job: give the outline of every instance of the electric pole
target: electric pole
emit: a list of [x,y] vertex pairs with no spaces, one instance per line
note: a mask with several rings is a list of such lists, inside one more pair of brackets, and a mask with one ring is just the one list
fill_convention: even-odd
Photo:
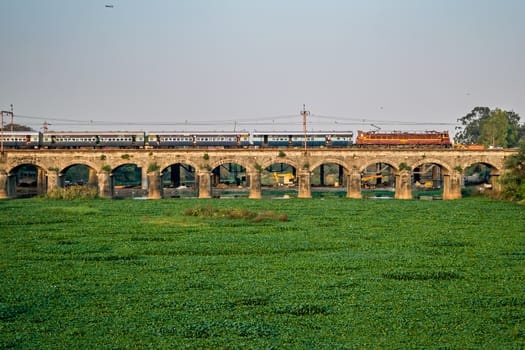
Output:
[[13,106],[12,104],[10,105],[11,109],[10,111],[2,111],[0,112],[1,116],[0,125],[0,153],[3,154],[4,152],[4,116],[10,116],[11,118],[11,125],[13,125],[13,115],[14,117],[13,110]]
[[301,112],[301,113],[303,117],[303,123],[304,149],[305,154],[307,151],[307,115],[310,115],[310,112],[306,110],[304,103],[303,105],[303,109]]

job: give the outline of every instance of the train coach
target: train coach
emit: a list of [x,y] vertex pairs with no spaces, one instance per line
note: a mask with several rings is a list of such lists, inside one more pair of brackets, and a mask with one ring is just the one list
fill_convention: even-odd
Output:
[[41,143],[41,133],[37,132],[29,131],[3,131],[0,137],[0,141],[2,142],[2,146],[8,148],[38,148]]
[[42,135],[41,147],[46,148],[71,148],[94,147],[134,148],[140,148],[144,147],[145,137],[145,132],[44,132]]
[[358,131],[356,143],[359,147],[437,147],[448,148],[452,146],[448,131],[437,132],[439,131],[417,132],[381,132],[371,131],[373,132]]
[[147,135],[147,147],[160,148],[165,147],[169,148],[184,147],[246,147],[250,145],[248,133],[209,132],[186,133],[168,132],[152,132]]
[[353,132],[349,131],[347,132],[327,133],[306,132],[306,140],[305,138],[305,134],[301,132],[255,132],[251,134],[251,144],[260,147],[303,147],[305,142],[308,147],[350,147],[353,143]]

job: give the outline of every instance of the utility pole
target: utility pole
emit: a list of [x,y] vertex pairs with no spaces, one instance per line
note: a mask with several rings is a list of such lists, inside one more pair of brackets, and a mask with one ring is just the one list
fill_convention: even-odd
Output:
[[0,112],[1,116],[0,125],[0,153],[3,154],[4,152],[4,116],[11,116],[11,124],[13,124],[13,106],[11,103],[11,110],[9,111],[2,111]]
[[13,108],[13,104],[10,104],[11,120],[11,132],[15,131],[14,130],[14,117]]
[[307,151],[307,115],[310,115],[310,112],[306,110],[304,103],[303,105],[303,109],[301,112],[301,113],[303,117],[303,123],[304,149],[305,154]]
[[4,150],[3,146],[4,140],[4,114],[7,112],[3,111],[0,114],[1,114],[0,129],[0,152],[3,156]]

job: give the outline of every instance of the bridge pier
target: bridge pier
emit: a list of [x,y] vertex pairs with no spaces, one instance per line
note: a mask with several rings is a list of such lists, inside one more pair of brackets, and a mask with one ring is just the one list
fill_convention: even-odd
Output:
[[147,175],[148,199],[161,199],[163,194],[162,181],[160,173],[160,171],[156,170],[157,171],[148,172]]
[[0,170],[0,199],[15,198],[16,196],[16,189],[17,179],[15,175],[10,175],[4,170]]
[[140,167],[141,173],[141,186],[143,190],[148,190],[148,184],[149,186],[148,178],[148,174],[141,168]]
[[9,198],[14,198],[16,197],[17,177],[14,175],[8,175],[7,182],[7,194]]
[[362,198],[361,187],[361,175],[358,170],[355,170],[351,172],[353,173],[347,175],[347,193],[346,198],[360,199]]
[[302,170],[304,171],[299,171],[298,178],[298,198],[311,198],[311,188],[310,184],[311,180],[311,173],[307,170]]
[[254,199],[258,199],[262,198],[261,185],[261,176],[260,172],[256,171],[254,172],[246,174],[248,175],[249,183],[249,198]]
[[98,180],[98,193],[99,197],[103,198],[107,198],[109,199],[113,198],[114,191],[113,186],[113,180],[111,175],[110,172],[106,171],[102,171],[97,174]]
[[492,173],[490,175],[490,183],[492,187],[492,190],[496,192],[501,192],[503,191],[503,187],[499,180],[500,178],[500,174],[496,174]]
[[412,199],[412,187],[411,174],[409,170],[403,170],[395,174],[396,179],[395,188],[395,199]]
[[448,200],[461,199],[462,195],[461,194],[461,173],[452,170],[451,174],[443,174],[443,200]]
[[211,173],[209,172],[202,172],[197,175],[198,179],[199,197],[200,198],[211,198],[211,192],[212,194],[211,187]]
[[95,170],[93,168],[89,167],[88,184],[90,186],[96,186],[97,184],[97,174]]
[[8,186],[9,188],[9,183],[8,181],[9,177],[6,171],[4,170],[0,170],[0,199],[4,199],[9,198],[9,193]]
[[[37,195],[43,195],[48,192],[47,191],[47,175],[45,171],[41,168],[39,167],[37,171]],[[16,187],[16,179],[15,181],[15,189]]]
[[47,193],[48,193],[56,189],[61,187],[60,178],[59,174],[57,170],[48,170],[47,175]]

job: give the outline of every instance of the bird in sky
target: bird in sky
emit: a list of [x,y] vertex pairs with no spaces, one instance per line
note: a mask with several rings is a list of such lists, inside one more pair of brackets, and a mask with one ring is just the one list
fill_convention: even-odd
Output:
[[110,4],[106,4],[105,7],[108,8],[114,8],[114,5]]

